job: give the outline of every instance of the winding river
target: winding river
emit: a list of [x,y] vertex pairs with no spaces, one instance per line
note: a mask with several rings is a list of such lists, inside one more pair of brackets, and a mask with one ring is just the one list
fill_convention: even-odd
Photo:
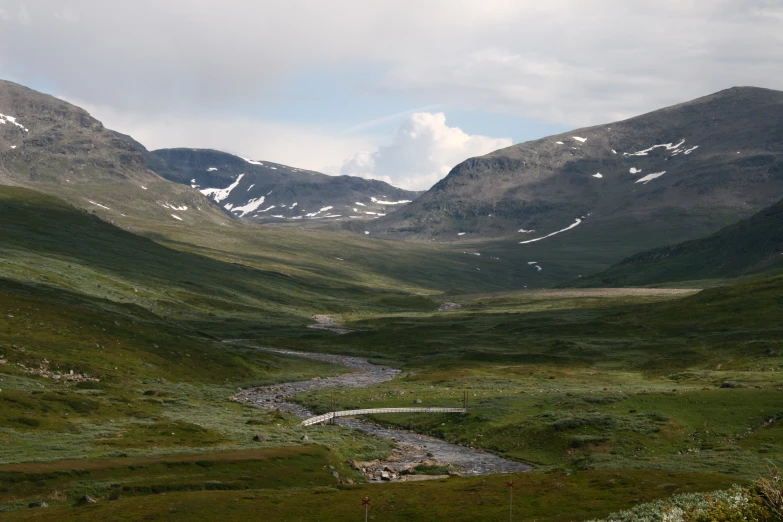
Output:
[[[234,396],[235,400],[250,403],[258,407],[285,411],[303,418],[314,416],[312,412],[300,405],[288,401],[289,398],[299,393],[338,387],[364,387],[392,380],[402,370],[373,364],[362,358],[327,354],[322,354],[263,348],[265,351],[323,361],[348,367],[352,372],[327,378],[284,383],[245,390]],[[414,465],[428,459],[443,464],[452,464],[458,466],[463,475],[481,475],[530,471],[531,467],[517,462],[510,461],[494,455],[405,430],[386,428],[354,418],[339,418],[335,421],[342,426],[392,440],[406,451],[399,452],[395,462],[397,466]]]

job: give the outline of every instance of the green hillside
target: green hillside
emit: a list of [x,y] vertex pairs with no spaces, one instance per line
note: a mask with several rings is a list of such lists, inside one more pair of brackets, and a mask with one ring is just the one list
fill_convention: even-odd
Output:
[[568,283],[563,286],[591,287],[638,286],[674,282],[738,277],[776,269],[783,267],[783,200],[749,218],[724,228],[708,237],[638,253],[599,273]]

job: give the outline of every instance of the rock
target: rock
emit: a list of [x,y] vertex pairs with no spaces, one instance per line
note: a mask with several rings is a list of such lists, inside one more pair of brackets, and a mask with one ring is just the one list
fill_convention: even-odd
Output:
[[357,471],[361,471],[362,467],[359,462],[356,461],[350,458],[347,462],[351,468]]
[[353,485],[354,483],[354,481],[352,479],[348,478],[343,482],[348,485]]
[[302,435],[300,439],[302,441],[308,441],[309,439],[310,438],[306,435]]
[[339,479],[339,473],[336,471],[331,471],[330,474],[333,478],[338,479]]
[[736,388],[739,386],[736,382],[730,381],[726,381],[721,384],[720,388]]
[[8,362],[4,359],[0,359],[0,364],[5,364]]
[[28,508],[45,508],[49,505],[45,502],[41,501],[39,502],[32,502],[28,504]]
[[80,504],[86,504],[97,503],[97,500],[87,495],[86,495],[82,497],[76,501]]
[[396,473],[396,471],[397,471],[395,467],[390,465],[386,465],[383,469],[391,473]]
[[389,472],[385,471],[382,471],[380,476],[382,481],[383,480],[385,481],[389,481],[391,480],[391,476]]
[[427,452],[426,455],[427,457],[431,457],[431,458],[435,456],[432,452]]
[[253,438],[252,440],[256,442],[266,442],[266,438],[262,435],[260,434],[256,434]]
[[413,403],[416,404],[421,404],[422,402],[422,400],[420,399],[417,399],[413,400]]
[[406,475],[415,473],[414,469],[412,465],[406,465],[399,470],[400,475]]

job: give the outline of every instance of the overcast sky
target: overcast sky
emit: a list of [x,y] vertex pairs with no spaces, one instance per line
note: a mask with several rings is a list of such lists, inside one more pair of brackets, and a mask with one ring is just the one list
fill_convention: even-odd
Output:
[[0,77],[64,98],[85,108],[111,128],[130,134],[150,148],[183,146],[216,148],[248,157],[336,174],[342,173],[382,179],[406,188],[426,189],[464,159],[516,143],[576,127],[621,119],[741,84],[783,89],[783,0],[132,0],[0,0]]

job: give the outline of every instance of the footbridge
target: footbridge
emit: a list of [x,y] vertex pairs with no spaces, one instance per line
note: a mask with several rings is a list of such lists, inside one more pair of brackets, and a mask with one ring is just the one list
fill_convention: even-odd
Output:
[[467,408],[429,407],[401,407],[397,408],[381,408],[363,409],[335,411],[312,417],[302,421],[301,426],[308,426],[332,420],[338,417],[343,417],[372,414],[393,413],[467,413]]

